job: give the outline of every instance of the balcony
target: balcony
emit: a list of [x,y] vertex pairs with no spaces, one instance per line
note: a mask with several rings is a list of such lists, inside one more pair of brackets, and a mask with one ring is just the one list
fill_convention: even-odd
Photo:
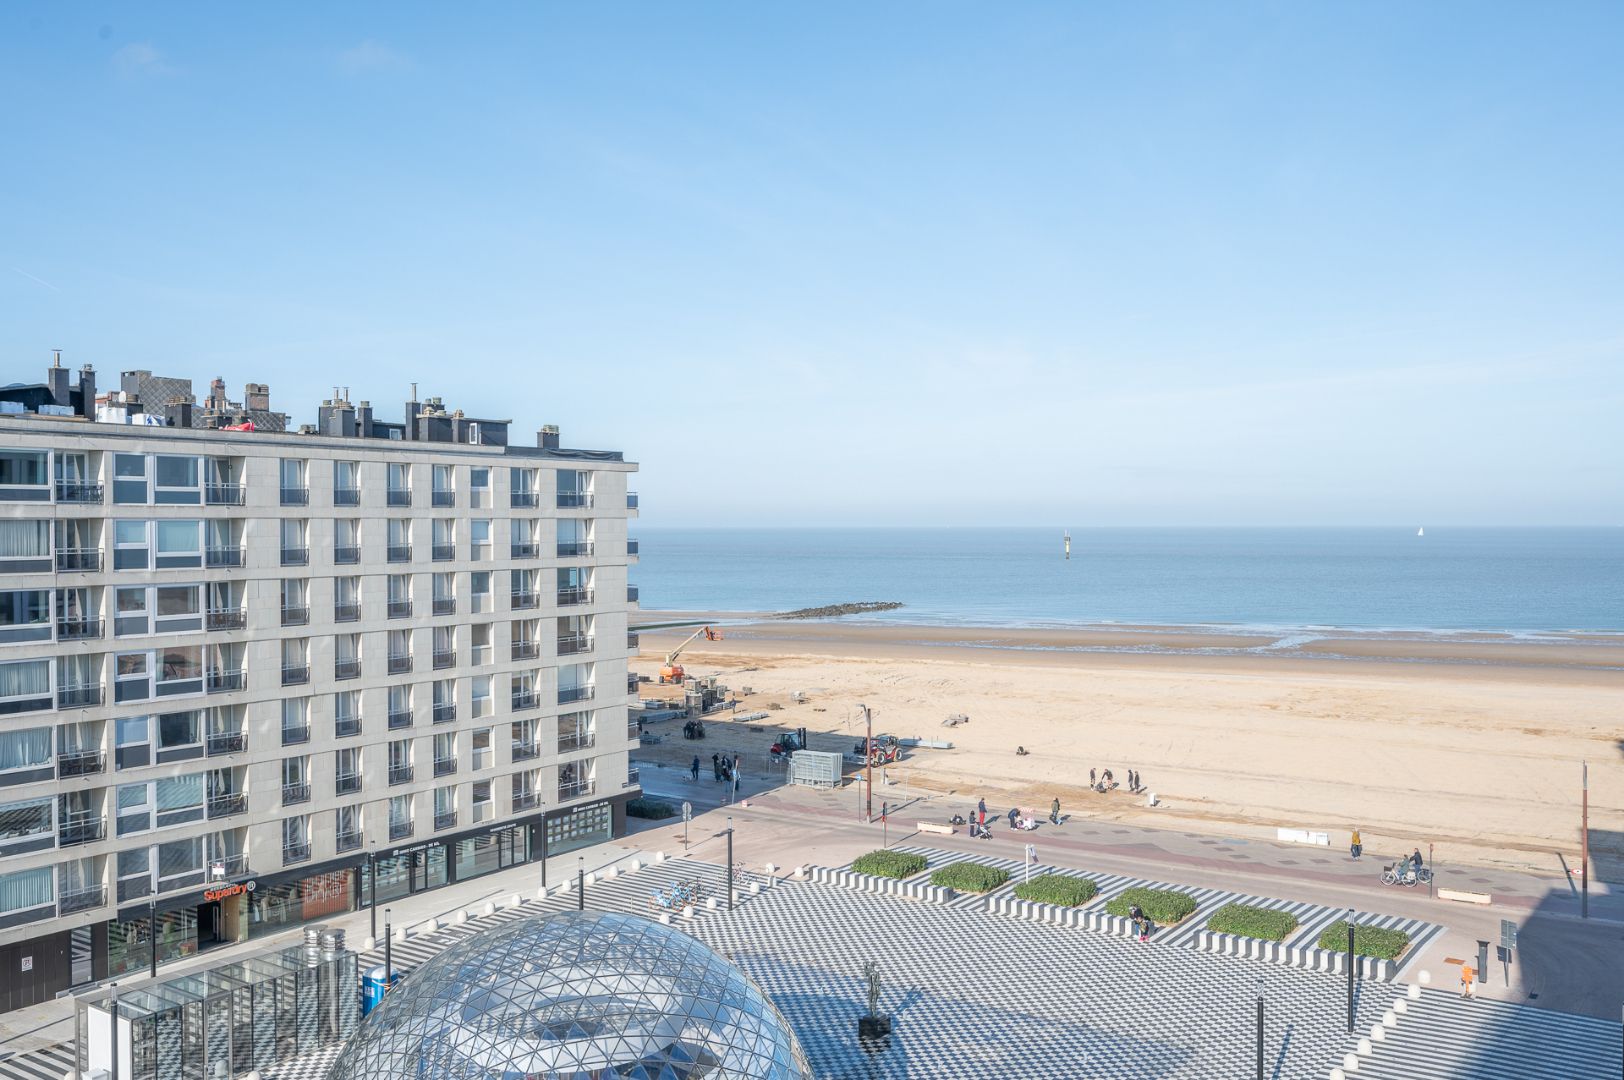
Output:
[[454,666],[456,659],[455,649],[443,649],[435,648],[432,653],[432,666],[434,670],[442,670]]
[[410,618],[413,612],[413,605],[411,599],[389,599],[387,606],[387,615],[389,619]]
[[594,504],[593,495],[588,492],[579,492],[559,491],[557,495],[556,506],[562,509],[570,509],[591,508]]
[[387,547],[387,561],[394,563],[410,562],[412,558],[412,548],[410,544],[392,544]]
[[281,565],[285,567],[304,566],[309,565],[309,547],[288,547],[284,546],[281,550]]
[[311,795],[311,788],[309,783],[284,783],[282,787],[282,805],[287,806],[309,802]]
[[223,631],[244,629],[246,625],[246,611],[241,607],[208,609],[205,614],[205,628],[210,631]]
[[58,915],[65,916],[74,913],[101,907],[106,904],[106,888],[103,884],[87,888],[59,894],[58,901]]
[[355,794],[362,791],[362,779],[360,773],[340,773],[335,776],[335,792],[339,795]]
[[205,550],[205,567],[210,568],[242,568],[245,564],[245,552],[242,546],[234,547],[211,547]]
[[298,487],[282,486],[281,491],[281,505],[285,507],[294,507],[307,506],[309,502],[309,487]]
[[538,696],[534,690],[513,690],[511,694],[511,711],[517,712],[534,708],[538,706],[539,702]]
[[101,750],[66,751],[57,755],[57,769],[59,778],[66,778],[99,774],[105,771],[105,757]]
[[640,770],[637,768],[629,768],[627,781],[623,784],[623,788],[632,788],[640,786]]
[[307,842],[302,841],[289,843],[284,841],[283,850],[283,865],[292,865],[308,861],[311,856],[311,845]]
[[246,752],[246,732],[237,732],[217,732],[208,734],[206,738],[207,755],[215,756]]
[[434,597],[432,605],[432,613],[436,616],[452,615],[456,613],[457,604],[455,596],[451,597]]
[[408,728],[413,725],[413,714],[411,709],[393,709],[388,712],[387,725],[390,730]]
[[640,739],[642,734],[642,730],[638,721],[633,720],[628,722],[627,729],[627,737],[629,741],[636,741]]
[[310,668],[308,664],[297,664],[291,665],[285,664],[282,668],[281,684],[285,686],[302,685],[309,682],[310,674]]
[[510,647],[510,657],[511,661],[530,660],[538,658],[540,654],[540,641],[522,640],[512,641]]
[[206,678],[206,690],[211,693],[219,693],[243,690],[245,683],[245,671],[241,669],[222,669],[212,668],[207,671]]
[[434,704],[432,710],[432,723],[437,724],[452,722],[456,719],[456,707],[454,702]]
[[335,737],[342,738],[358,735],[362,732],[361,718],[357,715],[337,715],[334,722]]
[[626,591],[628,604],[635,604],[639,602],[639,587],[632,585],[628,585]]
[[95,572],[101,569],[101,554],[99,549],[91,548],[72,548],[55,550],[55,567],[58,572]]
[[358,564],[360,560],[360,547],[356,545],[338,545],[333,548],[333,560],[336,565],[345,565]]
[[388,767],[388,783],[393,786],[412,782],[414,777],[414,767],[409,764],[395,764]]
[[310,739],[310,727],[307,723],[302,725],[292,726],[285,726],[281,729],[282,741],[283,746],[297,745],[307,743]]
[[309,606],[282,606],[281,611],[281,626],[307,625],[309,621]]
[[433,489],[431,497],[431,506],[439,508],[446,508],[455,506],[455,491],[445,489]]
[[591,604],[593,600],[593,590],[581,587],[567,587],[557,590],[557,604],[561,607]]
[[73,686],[59,687],[56,694],[56,708],[61,709],[92,707],[101,704],[103,697],[102,687],[98,685]]
[[336,658],[334,664],[335,680],[347,680],[357,678],[361,675],[361,661],[357,656],[347,658]]
[[512,801],[513,812],[517,813],[534,809],[541,806],[541,795],[539,791],[518,791],[513,794]]
[[590,542],[574,541],[576,542],[559,542],[557,546],[557,557],[564,558],[588,557],[594,555],[594,545]]
[[570,783],[560,782],[558,789],[558,801],[561,803],[590,796],[595,792],[595,782],[590,780]]
[[456,828],[458,816],[455,810],[437,811],[434,816],[434,831],[440,831]]
[[391,653],[388,658],[387,670],[389,674],[404,674],[412,671],[412,657],[410,653]]
[[207,505],[222,506],[242,506],[245,502],[244,486],[240,484],[224,484],[216,483],[205,485],[205,501]]
[[510,609],[515,610],[529,610],[539,607],[539,594],[534,591],[516,591],[510,593]]
[[633,492],[628,492],[626,498],[626,505],[629,510],[637,510],[639,507],[638,494]]
[[557,640],[557,651],[559,656],[576,654],[591,651],[595,645],[592,635],[581,634],[561,635]]
[[513,744],[512,755],[512,761],[517,762],[537,759],[540,755],[540,749],[538,744],[534,742],[519,742]]
[[457,758],[436,758],[433,762],[433,776],[438,777],[452,774],[457,771]]
[[540,544],[532,542],[516,542],[510,544],[510,557],[514,559],[527,559],[539,557]]
[[71,847],[101,841],[105,836],[105,824],[100,815],[66,815],[58,824],[58,847]]
[[626,546],[627,556],[640,556],[640,542],[635,539],[628,539]]
[[570,753],[593,748],[595,744],[595,731],[577,731],[566,733],[559,733],[557,746],[559,754]]
[[217,794],[209,798],[207,802],[207,816],[210,820],[242,814],[246,812],[246,793],[233,793]]
[[537,508],[540,504],[540,496],[534,492],[515,490],[510,493],[510,508]]
[[332,500],[334,507],[354,507],[360,505],[360,493],[358,487],[334,487]]
[[456,556],[455,543],[433,543],[431,547],[431,561],[453,561]]
[[334,609],[334,622],[350,622],[359,621],[361,616],[361,608],[359,602],[335,602]]
[[409,507],[412,503],[412,494],[410,488],[388,488],[387,493],[387,506],[392,507]]
[[637,652],[640,648],[640,638],[637,632],[628,631],[627,636],[627,647],[630,652]]
[[563,705],[592,700],[594,696],[594,688],[590,685],[574,687],[561,687],[558,691],[558,704]]
[[99,620],[85,619],[58,620],[56,627],[57,641],[73,641],[98,639],[103,636],[103,623]]
[[413,823],[409,820],[403,821],[391,821],[389,827],[389,840],[394,841],[410,838],[413,833]]
[[102,485],[90,482],[58,479],[55,483],[56,502],[71,504],[99,504],[103,502],[104,493]]
[[355,850],[361,847],[363,842],[362,834],[357,830],[336,833],[335,843],[336,853],[344,853]]

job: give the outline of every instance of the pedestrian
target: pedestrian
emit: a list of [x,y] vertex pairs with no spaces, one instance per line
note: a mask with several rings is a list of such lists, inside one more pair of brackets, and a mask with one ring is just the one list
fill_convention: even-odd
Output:
[[1148,939],[1148,920],[1140,906],[1135,904],[1130,907],[1130,917],[1134,926],[1139,943],[1146,943]]
[[981,798],[978,802],[978,811],[980,818],[984,821],[986,814],[986,806],[985,799]]
[[720,782],[722,778],[721,773],[720,754],[713,753],[712,759],[713,763],[713,772],[715,781]]
[[1462,991],[1460,996],[1464,999],[1475,997],[1474,984],[1476,970],[1468,963],[1462,963],[1461,980]]
[[722,779],[724,783],[730,783],[733,778],[731,765],[727,760],[722,760],[721,767]]
[[1097,787],[1097,775],[1095,769],[1091,768],[1090,771],[1090,787],[1092,789]]
[[1362,840],[1359,829],[1355,828],[1352,833],[1350,844],[1350,852],[1351,856],[1354,860],[1358,860],[1361,856],[1362,852]]
[[1130,788],[1132,792],[1137,793],[1141,788],[1141,783],[1139,775],[1136,771],[1130,770]]
[[1020,816],[1019,809],[1012,806],[1007,815],[1010,828],[1015,829]]
[[1050,822],[1056,825],[1060,824],[1060,815],[1061,805],[1057,797],[1052,801],[1050,817]]
[[733,772],[736,777],[740,774],[741,756],[737,753],[735,753],[732,764]]
[[698,782],[701,762],[699,755],[693,757],[691,768],[692,778],[694,782]]

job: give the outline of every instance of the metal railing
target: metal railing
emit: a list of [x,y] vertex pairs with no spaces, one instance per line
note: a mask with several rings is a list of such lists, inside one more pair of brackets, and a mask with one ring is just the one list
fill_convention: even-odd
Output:
[[436,758],[433,762],[433,776],[439,777],[451,774],[457,772],[457,758]]
[[456,719],[456,703],[436,703],[432,709],[432,722],[436,724],[451,722]]
[[594,554],[594,545],[589,542],[558,542],[557,547],[557,557],[562,558],[588,557]]
[[245,495],[244,484],[232,484],[212,483],[205,486],[205,501],[206,505],[229,506],[242,506],[245,501]]
[[455,490],[439,489],[433,489],[430,503],[434,507],[453,507],[455,503]]
[[536,808],[541,805],[541,795],[539,791],[518,791],[513,794],[512,801],[513,812],[520,812]]
[[413,722],[413,714],[411,708],[402,710],[390,710],[387,719],[387,725],[390,730],[412,727]]
[[280,491],[281,499],[281,505],[285,507],[292,506],[307,506],[309,502],[309,487],[295,487],[283,486]]
[[513,640],[510,645],[510,659],[514,661],[536,659],[540,654],[540,644],[538,640]]
[[455,810],[448,811],[436,811],[434,815],[434,831],[441,831],[456,827],[458,816]]
[[623,784],[623,788],[628,788],[635,787],[640,785],[640,770],[634,767],[628,769],[627,781]]
[[389,827],[389,840],[394,841],[409,838],[413,833],[413,823],[409,820],[403,821],[391,821]]
[[387,669],[389,674],[401,674],[410,672],[412,668],[412,657],[410,653],[393,653],[389,655]]
[[101,567],[101,551],[95,548],[60,548],[55,550],[55,566],[57,571],[62,572],[84,571],[89,572],[99,571]]
[[282,726],[281,733],[283,746],[304,744],[310,740],[310,727],[307,723],[299,726]]
[[456,548],[454,543],[435,543],[431,545],[431,561],[453,561],[456,556]]
[[58,823],[58,847],[77,846],[102,840],[105,835],[105,823],[99,814],[85,814],[64,816]]
[[540,748],[538,744],[533,742],[520,742],[513,744],[512,755],[512,760],[516,762],[537,759],[540,755]]
[[627,734],[628,740],[639,740],[642,734],[642,730],[638,721],[629,721],[627,727]]
[[557,642],[557,651],[559,655],[571,655],[591,651],[595,645],[592,635],[582,634],[571,634],[558,637]]
[[61,503],[87,504],[103,502],[104,492],[101,484],[82,481],[62,480],[55,481],[56,502]]
[[637,651],[640,647],[640,638],[637,632],[628,631],[627,636],[627,644],[628,650]]
[[639,503],[638,494],[634,492],[628,492],[626,498],[626,505],[628,509],[633,510],[638,509]]
[[57,755],[57,770],[59,778],[98,774],[105,771],[105,758],[102,750],[87,750],[62,752]]
[[309,606],[282,606],[281,611],[281,626],[306,625],[309,621]]
[[357,602],[335,602],[334,609],[334,622],[348,622],[359,621],[361,616],[361,605]]
[[333,491],[332,500],[334,506],[354,507],[360,505],[360,493],[358,487],[335,487]]
[[309,547],[289,547],[283,546],[281,550],[281,565],[285,567],[300,566],[307,566],[309,562]]
[[435,616],[455,614],[457,605],[456,597],[434,597],[432,604],[432,611]]
[[557,603],[559,607],[589,604],[593,603],[593,589],[578,587],[567,587],[557,590]]
[[311,788],[309,783],[284,783],[282,787],[282,804],[286,806],[308,802],[311,796]]
[[308,664],[298,665],[289,665],[285,664],[282,668],[281,682],[283,686],[302,685],[309,682],[310,674],[310,668]]
[[246,611],[242,606],[225,608],[210,609],[205,612],[205,628],[210,631],[218,631],[244,629],[246,625]]
[[533,609],[539,606],[539,596],[536,591],[520,591],[510,592],[510,610],[526,610]]
[[571,492],[561,491],[557,493],[556,506],[560,508],[570,509],[575,508],[591,508],[594,504],[593,493],[583,492]]
[[56,707],[60,709],[89,707],[101,704],[103,697],[103,691],[101,685],[87,685],[59,687],[56,694]]
[[412,493],[410,488],[388,488],[387,493],[387,506],[392,507],[409,507],[412,503]]
[[56,632],[58,641],[68,641],[98,639],[103,636],[103,625],[101,620],[91,619],[65,619],[57,621]]
[[571,783],[560,782],[558,789],[558,801],[562,803],[574,799],[582,798],[592,795],[595,789],[595,781],[590,780]]
[[206,675],[206,690],[212,693],[236,691],[243,690],[245,683],[245,671],[241,669],[228,670],[220,669],[209,669]]
[[595,732],[576,732],[558,735],[557,744],[559,753],[566,753],[593,748],[595,744]]
[[519,491],[510,491],[510,508],[537,508],[540,504],[540,497],[536,492]]
[[106,905],[106,888],[103,884],[69,892],[60,893],[58,897],[58,912],[60,916],[100,907]]
[[207,802],[207,818],[212,819],[236,815],[245,813],[247,808],[247,798],[245,793],[226,793],[210,796]]
[[360,562],[360,547],[356,545],[340,545],[333,548],[333,560],[336,565],[356,564]]
[[309,860],[311,856],[311,845],[307,842],[283,843],[283,865],[290,865],[304,862]]
[[347,680],[359,677],[362,669],[361,660],[357,657],[343,658],[345,657],[335,658],[334,665],[335,680]]
[[454,649],[433,649],[432,654],[432,666],[436,671],[454,666],[456,654]]
[[391,619],[406,618],[411,617],[413,610],[413,602],[409,599],[390,599],[387,603],[387,617]]
[[558,689],[558,704],[563,705],[577,702],[593,700],[594,694],[594,688],[590,685]]
[[517,690],[511,692],[511,711],[521,711],[537,707],[539,703],[538,695],[532,690]]
[[239,568],[245,566],[245,552],[243,547],[239,546],[211,547],[205,550],[205,567],[210,568]]
[[211,733],[206,736],[207,753],[212,756],[245,752],[247,739],[245,732],[217,732]]
[[539,544],[532,542],[510,543],[510,558],[517,559],[525,559],[534,558],[539,555]]
[[410,562],[412,558],[412,546],[408,544],[392,544],[387,547],[386,557],[388,562]]
[[359,831],[337,832],[335,842],[336,852],[343,853],[361,848],[363,841],[362,835]]
[[250,874],[247,852],[213,856],[209,861],[213,865],[218,865],[224,877],[242,877]]
[[341,715],[335,717],[334,725],[335,729],[335,737],[342,738],[358,735],[362,732],[362,722],[359,715]]
[[335,790],[336,794],[342,795],[359,793],[362,789],[362,779],[360,773],[350,773],[346,774],[337,774],[335,778]]
[[390,785],[398,785],[412,782],[414,777],[414,767],[408,763],[404,765],[390,765],[388,771],[388,781]]

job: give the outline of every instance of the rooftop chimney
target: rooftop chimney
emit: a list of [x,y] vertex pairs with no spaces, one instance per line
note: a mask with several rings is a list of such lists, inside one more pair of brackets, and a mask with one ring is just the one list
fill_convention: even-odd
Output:
[[544,425],[537,434],[537,446],[544,449],[558,449],[560,436],[559,429],[556,425]]
[[244,407],[248,410],[270,411],[269,384],[249,383],[245,385]]
[[50,396],[50,404],[65,407],[70,405],[69,391],[69,372],[60,365],[60,350],[52,350],[56,353],[52,366],[47,369],[46,385]]
[[96,383],[94,370],[91,365],[87,364],[80,369],[79,386],[81,402],[80,414],[91,419],[95,419],[96,399]]

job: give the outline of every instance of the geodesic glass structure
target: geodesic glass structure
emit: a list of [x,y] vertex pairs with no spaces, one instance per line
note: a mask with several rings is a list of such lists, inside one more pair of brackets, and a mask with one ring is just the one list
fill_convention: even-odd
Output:
[[812,1072],[786,1021],[769,999],[726,959],[681,931],[641,917],[607,913],[566,912],[523,919],[477,934],[428,960],[403,980],[363,1022],[330,1067],[328,1080],[525,1080],[544,1077],[572,1080],[810,1080]]

